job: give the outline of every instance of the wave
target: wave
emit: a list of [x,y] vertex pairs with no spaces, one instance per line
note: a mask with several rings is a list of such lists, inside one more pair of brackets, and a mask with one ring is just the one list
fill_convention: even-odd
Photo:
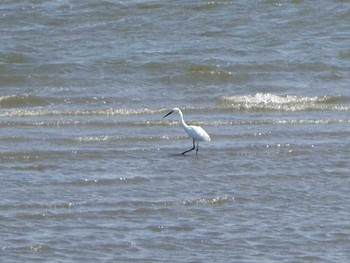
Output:
[[[204,107],[200,107],[190,106],[181,108],[186,111],[205,111],[209,112],[233,110],[248,111],[335,111],[350,111],[350,98],[345,96],[325,96],[305,97],[293,95],[277,95],[269,93],[257,93],[254,95],[244,95],[224,96],[220,97],[217,105]],[[56,116],[122,116],[147,115],[161,115],[169,110],[169,108],[133,108],[135,109],[104,107],[98,108],[85,108],[92,105],[82,104],[80,109],[78,105],[69,106],[63,102],[59,99],[24,95],[24,96],[13,95],[0,97],[0,117],[30,117],[45,116],[49,117]]]
[[[76,137],[72,139],[67,139],[67,141],[71,141],[81,143],[111,142],[119,141],[144,142],[160,141],[169,140],[170,138],[169,136],[162,135],[162,136],[127,136],[107,135],[102,135],[100,136],[82,136]],[[177,139],[186,138],[186,136],[172,136],[171,138],[175,138]]]
[[0,111],[0,117],[24,117],[47,116],[101,116],[130,115],[154,114],[161,113],[167,110],[163,109],[155,109],[143,108],[137,109],[115,108],[101,108],[81,110],[77,110],[73,109],[69,110],[55,109],[49,110],[51,109],[43,109],[15,109]]
[[252,111],[318,111],[322,110],[342,111],[346,111],[350,110],[350,105],[341,103],[349,102],[349,98],[338,96],[304,97],[293,95],[277,95],[269,93],[257,93],[254,95],[246,95],[224,96],[220,98],[221,105],[223,109],[230,109]]
[[1,96],[0,99],[0,108],[9,108],[24,107],[33,106],[31,107],[38,106],[45,106],[50,104],[49,100],[45,98],[36,96],[26,95],[9,95],[7,96]]
[[[67,120],[69,121],[49,121],[32,122],[28,121],[0,121],[0,128],[17,127],[77,127],[81,126],[84,127],[90,127],[91,129],[104,127],[105,128],[110,127],[127,128],[149,128],[163,126],[179,126],[179,122],[175,121],[165,122],[167,121],[146,121],[142,122],[138,121],[136,122],[132,121],[120,122],[108,122],[104,120],[90,122],[85,120],[81,121]],[[282,119],[266,118],[268,119],[234,120],[230,121],[226,120],[195,122],[189,122],[195,125],[216,127],[235,126],[283,125],[303,125],[348,124],[350,123],[350,119],[344,118],[330,118],[308,119]],[[73,142],[85,143],[98,142],[103,142],[124,141],[128,140],[133,141],[157,141],[173,139],[179,139],[188,138],[185,136],[146,136],[142,137],[138,136],[117,136],[101,135],[99,136],[82,136],[74,137]],[[11,141],[18,142],[21,140],[25,141],[27,138],[15,137],[8,137],[3,140],[13,142]]]

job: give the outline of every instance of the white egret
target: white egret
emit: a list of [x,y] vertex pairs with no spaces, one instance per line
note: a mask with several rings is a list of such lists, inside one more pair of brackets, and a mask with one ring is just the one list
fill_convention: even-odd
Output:
[[[199,143],[199,141],[211,141],[210,137],[204,129],[199,126],[189,125],[186,124],[184,120],[182,111],[178,108],[173,108],[172,110],[163,117],[164,118],[173,113],[174,112],[178,113],[180,117],[180,123],[183,128],[190,138],[191,137],[193,140],[193,147],[190,149],[183,152],[182,155],[195,149],[196,149],[196,154],[198,153]],[[195,147],[195,144],[197,144],[197,147]]]

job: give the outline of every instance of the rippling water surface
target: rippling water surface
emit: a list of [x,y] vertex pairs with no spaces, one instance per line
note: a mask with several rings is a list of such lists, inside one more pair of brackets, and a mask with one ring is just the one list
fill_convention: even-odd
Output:
[[[2,262],[270,262],[348,262],[350,258],[350,166],[349,162],[350,150],[350,4],[345,1],[221,1],[3,1],[0,5],[0,192],[0,258]],[[179,154],[193,145],[180,126],[178,116],[162,117],[173,107],[182,108],[186,122],[202,126],[210,135],[213,141],[200,144],[198,156],[193,151],[184,156]]]

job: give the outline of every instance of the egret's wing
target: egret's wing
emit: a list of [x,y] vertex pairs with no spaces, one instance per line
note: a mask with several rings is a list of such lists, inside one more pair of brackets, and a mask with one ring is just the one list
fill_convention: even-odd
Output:
[[201,127],[199,126],[195,126],[191,125],[190,127],[189,125],[188,135],[195,140],[200,141],[210,141],[211,139],[207,132]]

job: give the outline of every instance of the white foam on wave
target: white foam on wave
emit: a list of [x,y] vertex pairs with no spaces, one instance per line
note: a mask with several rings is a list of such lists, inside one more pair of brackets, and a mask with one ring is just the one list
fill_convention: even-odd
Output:
[[222,103],[224,108],[230,108],[240,110],[254,110],[258,111],[271,110],[295,111],[316,110],[350,110],[350,105],[340,105],[332,102],[337,102],[337,97],[327,96],[304,97],[300,96],[292,95],[277,95],[269,93],[257,93],[254,95],[245,95],[225,96],[220,99]]
[[92,136],[76,137],[74,140],[78,142],[97,142],[110,141],[114,141],[119,139],[122,137],[116,136],[109,136],[106,135],[102,136]]

